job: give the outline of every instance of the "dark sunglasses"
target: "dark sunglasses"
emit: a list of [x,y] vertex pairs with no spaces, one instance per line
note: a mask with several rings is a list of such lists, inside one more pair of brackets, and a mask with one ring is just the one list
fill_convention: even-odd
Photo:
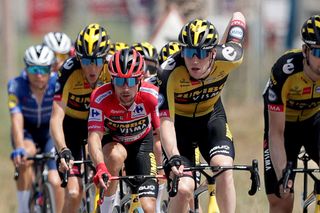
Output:
[[192,48],[186,47],[184,48],[183,48],[182,52],[183,56],[189,58],[193,58],[194,55],[196,55],[196,57],[200,59],[204,59],[204,58],[208,57],[208,56],[210,52],[210,50],[203,49],[197,48]]
[[105,60],[104,58],[90,58],[82,57],[84,58],[80,58],[81,63],[85,66],[87,66],[91,64],[94,64],[98,66],[102,66],[104,64]]
[[30,74],[39,74],[43,75],[45,74],[49,74],[51,70],[51,66],[30,66],[26,68],[27,72]]
[[128,87],[133,87],[139,83],[139,79],[137,78],[132,77],[130,78],[126,78],[114,77],[112,81],[114,85],[121,87],[125,85],[126,83]]
[[309,47],[311,51],[312,55],[318,58],[320,58],[320,48],[310,47]]

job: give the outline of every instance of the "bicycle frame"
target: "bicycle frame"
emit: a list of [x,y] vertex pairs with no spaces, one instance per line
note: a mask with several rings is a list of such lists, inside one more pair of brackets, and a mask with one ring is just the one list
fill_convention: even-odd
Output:
[[[120,206],[117,210],[118,212],[139,213],[143,213],[143,210],[140,202],[139,195],[139,185],[135,184],[130,181],[134,180],[140,182],[144,179],[152,178],[161,179],[165,179],[167,178],[163,175],[132,175],[128,176],[113,176],[109,178],[110,181],[117,180],[123,181],[129,186],[131,190],[131,194],[126,194],[125,196],[121,198],[120,202]],[[103,199],[104,189],[100,190],[100,198],[98,201],[98,205],[102,205]],[[126,203],[127,205],[130,200],[130,205],[129,209],[125,210]]]

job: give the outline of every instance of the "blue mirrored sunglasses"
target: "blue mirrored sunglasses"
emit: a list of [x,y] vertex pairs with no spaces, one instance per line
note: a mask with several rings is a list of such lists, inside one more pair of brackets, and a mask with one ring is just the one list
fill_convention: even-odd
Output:
[[202,59],[206,58],[209,54],[210,50],[203,49],[197,48],[191,48],[185,47],[184,49],[183,47],[182,53],[184,57],[191,58],[195,55],[198,57],[196,58]]
[[320,48],[314,48],[310,47],[311,52],[313,56],[320,58]]
[[84,58],[80,58],[81,63],[85,66],[87,66],[91,64],[94,64],[98,66],[102,66],[104,64],[105,60],[104,58],[90,58],[82,57]]
[[30,66],[26,68],[27,72],[30,74],[39,74],[43,75],[45,74],[49,74],[51,70],[51,66]]
[[120,87],[124,86],[126,83],[128,87],[133,87],[139,83],[139,82],[138,78],[130,77],[132,78],[126,78],[114,77],[113,80],[113,84]]

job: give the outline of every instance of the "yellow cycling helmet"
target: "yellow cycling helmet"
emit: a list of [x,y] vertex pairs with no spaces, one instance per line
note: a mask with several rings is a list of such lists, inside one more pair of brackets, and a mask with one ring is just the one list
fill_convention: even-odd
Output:
[[173,42],[169,42],[162,47],[159,53],[158,59],[160,64],[161,64],[170,56],[181,50],[181,46],[180,43],[172,41]]
[[136,43],[131,46],[143,56],[145,60],[154,61],[152,62],[158,63],[158,53],[156,49],[153,45],[148,42],[143,42],[139,43]]
[[129,48],[129,45],[127,43],[121,42],[114,42],[116,43],[112,43],[111,42],[110,47],[108,54],[111,55],[112,55],[117,51],[127,48]]
[[103,27],[98,24],[94,23],[95,24],[90,24],[83,29],[78,35],[75,44],[76,53],[78,57],[104,57],[107,53],[110,47],[110,40],[109,36],[107,32]]
[[315,15],[306,20],[301,29],[302,40],[307,44],[312,45],[320,45],[320,15]]
[[218,42],[219,38],[218,32],[213,24],[207,20],[203,19],[195,19],[184,25],[180,32],[179,37],[179,42],[180,42],[182,46],[205,49],[210,49],[216,46]]

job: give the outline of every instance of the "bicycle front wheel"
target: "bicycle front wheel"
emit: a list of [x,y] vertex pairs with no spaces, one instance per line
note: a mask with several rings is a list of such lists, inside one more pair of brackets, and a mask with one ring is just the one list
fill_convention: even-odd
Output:
[[48,182],[43,185],[43,201],[42,212],[47,213],[55,213],[56,211],[56,207],[55,202],[53,189],[50,183],[49,184]]

